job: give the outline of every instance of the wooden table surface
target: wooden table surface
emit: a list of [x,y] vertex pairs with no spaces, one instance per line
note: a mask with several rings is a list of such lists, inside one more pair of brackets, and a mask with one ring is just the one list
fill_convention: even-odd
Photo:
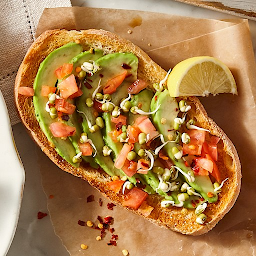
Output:
[[256,0],[244,0],[246,1],[238,0],[174,0],[176,1],[194,5],[197,6],[203,7],[217,11],[225,12],[230,14],[239,16],[243,18],[251,19],[252,20],[256,20]]

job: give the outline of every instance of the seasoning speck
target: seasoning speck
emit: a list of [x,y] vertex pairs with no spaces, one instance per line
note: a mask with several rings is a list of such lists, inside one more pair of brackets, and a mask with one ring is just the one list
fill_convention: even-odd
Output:
[[88,226],[89,227],[93,227],[93,222],[89,220],[86,222],[87,227]]
[[47,216],[49,214],[45,213],[39,211],[37,215],[37,218],[40,219],[41,219]]
[[103,205],[103,201],[102,198],[99,198],[99,206],[102,206]]
[[78,225],[83,226],[85,226],[85,222],[81,220],[78,220]]
[[122,253],[124,256],[128,256],[129,254],[128,250],[124,249],[123,251],[122,249]]
[[97,236],[96,239],[98,241],[102,240],[101,236]]
[[99,223],[98,226],[100,229],[103,229],[103,224],[101,223]]
[[81,249],[85,250],[89,247],[87,245],[83,244],[80,245]]
[[53,199],[54,197],[54,195],[49,195],[49,199]]
[[112,203],[109,203],[108,202],[107,207],[109,210],[113,210],[113,207],[116,206],[116,205]]
[[132,30],[129,29],[127,32],[128,34],[132,34]]
[[91,195],[87,197],[87,203],[90,202],[94,201],[94,195]]

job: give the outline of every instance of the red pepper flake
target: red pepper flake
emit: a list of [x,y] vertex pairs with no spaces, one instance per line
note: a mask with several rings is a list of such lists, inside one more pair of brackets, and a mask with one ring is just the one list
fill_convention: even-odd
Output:
[[155,99],[156,102],[158,97],[159,96],[155,96],[154,100]]
[[113,217],[109,216],[108,216],[104,218],[104,223],[107,224],[112,224],[113,220]]
[[191,201],[192,206],[195,208],[196,207],[196,203],[193,201]]
[[206,200],[202,197],[202,198],[199,199],[202,201]]
[[100,223],[103,223],[103,221],[102,217],[98,216],[97,219]]
[[185,166],[188,167],[189,167],[189,165],[187,161],[185,161]]
[[107,245],[111,245],[116,246],[117,245],[116,241],[110,240],[109,244],[108,242]]
[[107,207],[109,210],[113,210],[113,207],[116,206],[116,205],[112,203],[109,203],[108,202]]
[[114,233],[115,229],[113,228],[111,228],[109,229],[110,233]]
[[78,225],[83,226],[87,225],[86,224],[85,221],[79,220],[78,221]]
[[102,79],[104,76],[103,74],[99,74],[99,75]]
[[201,201],[197,200],[195,202],[196,204],[200,204],[198,203]]
[[54,195],[49,195],[49,199],[53,199],[54,197]]
[[102,198],[99,198],[99,206],[102,206],[103,205],[103,201]]
[[180,110],[177,108],[174,110],[177,112]]
[[123,125],[122,122],[120,122],[115,125],[117,131],[121,130]]
[[111,238],[111,240],[118,240],[118,235],[113,234]]
[[92,89],[91,83],[90,85],[86,80],[84,82],[84,86],[88,89]]
[[40,219],[41,219],[47,216],[49,214],[45,213],[39,211],[37,215],[37,218]]
[[94,201],[94,195],[91,195],[87,197],[87,203]]

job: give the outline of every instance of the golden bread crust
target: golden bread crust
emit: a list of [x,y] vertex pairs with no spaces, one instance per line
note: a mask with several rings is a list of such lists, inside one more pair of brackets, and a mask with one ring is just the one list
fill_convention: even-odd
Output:
[[[18,94],[18,87],[25,86],[33,87],[33,83],[40,64],[49,53],[67,43],[79,40],[85,51],[92,47],[104,50],[106,53],[117,52],[133,52],[139,59],[138,77],[147,81],[152,85],[154,82],[158,82],[164,78],[167,73],[162,68],[150,59],[148,55],[132,43],[109,32],[102,30],[92,30],[75,31],[57,30],[46,31],[30,47],[19,69],[15,83],[15,101],[21,119],[32,137],[46,155],[63,170],[88,181],[93,186],[115,203],[121,205],[123,198],[120,194],[116,194],[107,188],[106,183],[111,178],[106,174],[85,165],[82,165],[77,169],[61,158],[50,144],[40,128],[35,116],[32,99]],[[202,105],[197,98],[193,97],[186,98],[192,106],[191,116],[196,119],[200,126],[211,131],[211,134],[218,136],[221,140],[218,144],[218,148],[220,163],[218,166],[222,174],[222,179],[229,178],[219,195],[219,200],[215,203],[209,204],[205,212],[208,217],[206,225],[200,225],[195,222],[196,216],[193,210],[185,209],[174,207],[170,209],[166,208],[161,208],[159,197],[151,194],[146,201],[155,208],[147,218],[136,210],[129,210],[135,213],[162,227],[166,227],[170,229],[184,234],[195,235],[204,234],[213,228],[231,208],[236,200],[240,190],[241,182],[241,167],[237,152],[234,146],[227,136],[207,114]]]

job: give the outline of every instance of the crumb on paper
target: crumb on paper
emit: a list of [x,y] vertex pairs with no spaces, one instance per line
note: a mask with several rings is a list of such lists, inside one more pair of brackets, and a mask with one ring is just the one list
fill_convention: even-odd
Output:
[[124,256],[128,256],[129,254],[128,250],[124,249],[123,251],[122,249],[122,253]]
[[102,198],[99,198],[99,206],[102,206],[103,205],[103,201]]
[[82,244],[80,245],[81,249],[85,250],[88,249],[88,246],[84,244]]
[[53,199],[54,197],[54,195],[49,195],[49,199]]
[[148,46],[151,46],[151,43],[148,43]]
[[91,195],[87,197],[87,203],[95,201],[94,200],[94,195]]
[[128,34],[132,34],[132,30],[129,29],[127,32]]
[[113,210],[113,207],[117,206],[113,203],[109,203],[108,202],[107,207],[109,210]]

